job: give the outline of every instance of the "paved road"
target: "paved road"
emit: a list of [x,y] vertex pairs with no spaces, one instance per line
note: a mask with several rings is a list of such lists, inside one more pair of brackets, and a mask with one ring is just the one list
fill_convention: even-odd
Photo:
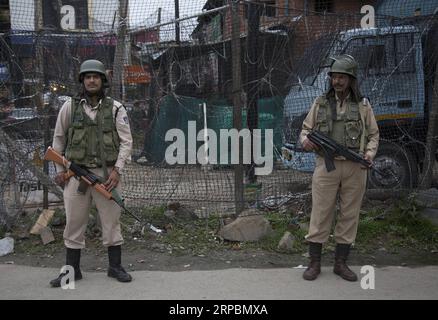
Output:
[[[254,300],[324,299],[438,299],[438,266],[430,266],[413,268],[403,267],[387,267],[375,269],[375,289],[363,290],[360,283],[372,283],[364,279],[352,284],[337,277],[329,267],[324,267],[321,276],[315,281],[309,282],[302,279],[302,269],[287,268],[277,269],[227,269],[223,270],[167,272],[161,271],[135,271],[131,273],[134,278],[133,282],[128,284],[120,283],[101,272],[84,272],[84,279],[75,283],[75,290],[63,290],[59,288],[50,288],[48,282],[60,270],[16,265],[0,264],[0,299],[136,299],[181,300],[192,299],[196,300],[227,299],[239,300],[243,299]],[[360,266],[351,268],[360,275]]]

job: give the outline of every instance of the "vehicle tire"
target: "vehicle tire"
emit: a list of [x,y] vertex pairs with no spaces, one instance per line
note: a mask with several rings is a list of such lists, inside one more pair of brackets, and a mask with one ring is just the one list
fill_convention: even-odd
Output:
[[409,151],[397,144],[389,141],[380,141],[380,143],[377,154],[374,160],[374,166],[378,169],[388,174],[384,178],[373,170],[369,170],[368,175],[368,187],[376,189],[390,189],[413,188],[416,186],[418,179],[418,165]]

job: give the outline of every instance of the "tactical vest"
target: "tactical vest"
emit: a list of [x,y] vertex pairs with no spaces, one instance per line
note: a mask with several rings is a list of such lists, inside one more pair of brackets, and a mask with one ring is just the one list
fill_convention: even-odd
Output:
[[319,106],[316,123],[316,129],[329,136],[338,143],[357,152],[363,152],[368,142],[367,139],[364,116],[364,107],[363,102],[357,103],[350,100],[346,101],[346,109],[344,114],[338,114],[336,108],[336,100],[331,101],[324,96],[318,98],[317,102]]
[[[67,132],[66,141],[66,149],[65,154],[67,159],[85,167],[91,168],[98,167],[102,167],[104,158],[107,166],[113,166],[118,158],[119,148],[119,139],[112,113],[113,105],[113,99],[106,97],[97,111],[95,120],[91,120],[80,104],[78,99],[72,99],[71,124]],[[101,151],[101,143],[103,143],[103,147]],[[100,154],[103,150],[103,155]]]

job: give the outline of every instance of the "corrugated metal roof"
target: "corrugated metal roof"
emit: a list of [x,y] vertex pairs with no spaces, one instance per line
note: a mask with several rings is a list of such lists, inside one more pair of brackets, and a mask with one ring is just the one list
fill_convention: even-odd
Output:
[[433,14],[435,10],[438,10],[438,0],[383,0],[376,10],[377,14],[393,16],[398,17],[407,17],[414,16],[417,14],[424,15],[428,15]]

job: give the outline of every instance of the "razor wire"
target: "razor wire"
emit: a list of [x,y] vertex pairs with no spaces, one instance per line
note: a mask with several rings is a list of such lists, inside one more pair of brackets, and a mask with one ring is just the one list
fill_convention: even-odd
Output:
[[[60,191],[49,180],[55,176],[55,167],[50,163],[47,179],[40,175],[45,144],[43,131],[49,127],[51,140],[58,111],[65,101],[76,94],[79,88],[77,77],[80,64],[87,59],[99,59],[105,64],[111,84],[108,94],[121,101],[128,110],[134,142],[132,161],[128,163],[122,177],[123,194],[129,207],[156,206],[177,202],[191,207],[199,215],[235,212],[235,192],[233,164],[211,163],[207,165],[187,164],[189,123],[195,123],[197,131],[208,127],[216,133],[233,128],[232,27],[232,1],[93,0],[49,1],[9,0],[10,28],[0,35],[0,71],[0,87],[1,109],[0,128],[21,152],[19,158],[4,138],[0,143],[2,156],[0,216],[13,211],[12,217],[32,200],[39,206],[43,185],[52,188],[50,201],[57,201],[55,194]],[[423,182],[424,158],[436,158],[427,144],[428,116],[436,105],[437,93],[435,78],[438,57],[435,46],[437,17],[427,1],[417,1],[422,10],[397,16],[397,7],[384,2],[376,6],[375,28],[361,28],[360,4],[335,8],[321,4],[308,7],[292,7],[288,1],[237,1],[239,6],[242,77],[242,128],[273,129],[273,172],[266,176],[258,176],[251,184],[245,176],[244,187],[245,206],[274,211],[302,198],[308,191],[315,160],[313,154],[303,152],[298,139],[302,122],[314,99],[328,88],[328,58],[343,53],[353,54],[359,63],[359,82],[362,92],[370,101],[378,120],[382,138],[382,151],[376,159],[379,166],[392,166],[403,178],[400,183],[370,178],[370,186],[376,188],[415,188]],[[165,139],[170,129],[180,129],[186,137],[184,149],[186,164],[169,165],[166,160],[166,151],[172,142]],[[218,137],[216,159],[223,153],[231,160],[231,149],[223,150]],[[254,31],[249,18],[253,13],[259,18],[256,36],[251,38]],[[203,147],[203,141],[195,138],[196,151]],[[246,171],[258,166],[245,164]],[[436,130],[431,134],[436,141]],[[29,165],[39,170],[28,170]]]

